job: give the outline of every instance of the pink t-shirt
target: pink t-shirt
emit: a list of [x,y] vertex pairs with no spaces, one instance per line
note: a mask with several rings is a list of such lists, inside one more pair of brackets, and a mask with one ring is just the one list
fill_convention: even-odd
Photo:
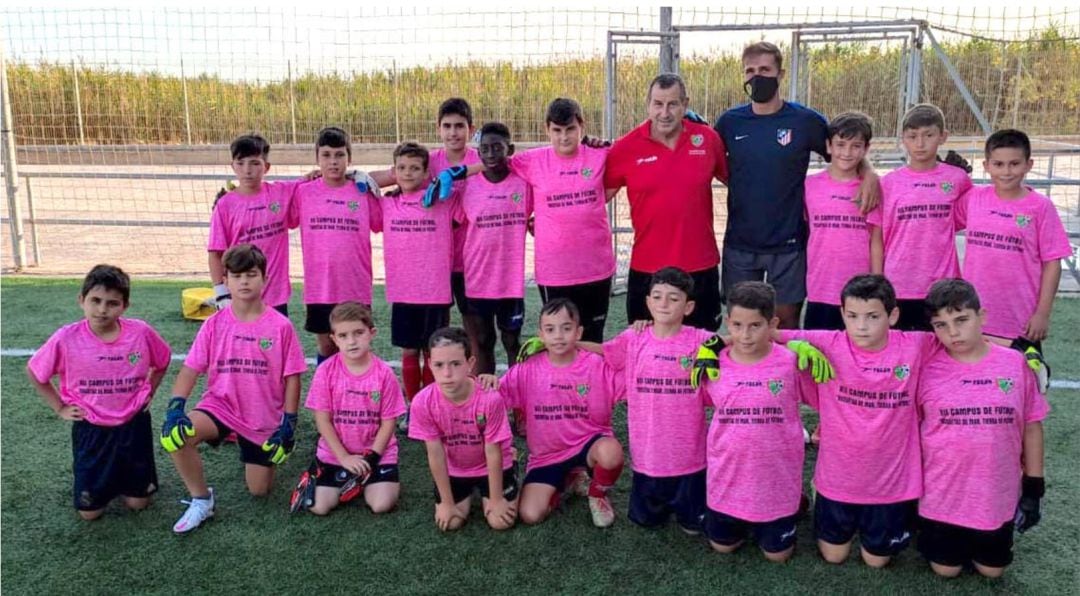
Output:
[[525,244],[528,218],[533,208],[529,185],[521,178],[511,173],[508,178],[497,184],[491,183],[482,175],[472,176],[464,187],[455,218],[468,224],[468,232],[465,245],[465,289],[467,297],[485,299],[524,298]]
[[408,438],[424,441],[440,440],[445,448],[448,474],[453,477],[479,477],[488,475],[485,450],[486,444],[499,444],[501,448],[503,468],[507,469],[513,465],[512,436],[505,406],[499,392],[485,390],[476,384],[471,395],[464,403],[456,404],[447,399],[436,383],[424,388],[414,397],[410,407]]
[[767,357],[753,364],[741,364],[731,359],[729,347],[720,354],[720,379],[705,384],[708,400],[715,409],[708,433],[707,505],[712,510],[750,522],[766,522],[796,514],[802,493],[804,442],[799,403],[813,403],[814,386],[808,375],[798,371],[796,355],[780,345],[773,345]]
[[372,285],[372,253],[370,235],[372,231],[372,221],[381,218],[381,208],[371,194],[361,195],[351,181],[338,188],[328,187],[322,178],[299,186],[291,205],[289,216],[289,227],[300,227],[304,270],[303,300],[305,304],[336,304],[351,300],[371,305]]
[[929,519],[980,530],[995,530],[1013,519],[1021,491],[1023,439],[1026,424],[1044,420],[1049,409],[1047,402],[1037,389],[1022,355],[1015,350],[991,344],[989,354],[977,363],[959,363],[942,350],[925,363],[917,395],[921,426],[924,493],[919,505],[920,515]]
[[380,201],[383,218],[381,229],[384,235],[384,254],[386,274],[386,299],[391,303],[448,305],[452,303],[450,280],[452,256],[452,214],[458,199],[455,192],[447,201],[437,202],[430,208],[423,208],[422,203],[425,189],[406,194],[384,196]]
[[532,186],[535,216],[535,276],[538,284],[549,286],[566,286],[598,281],[613,275],[616,266],[608,217],[604,181],[604,171],[608,148],[596,149],[582,145],[574,157],[561,157],[550,147],[539,147],[511,157],[511,168]]
[[[372,447],[380,426],[385,419],[393,420],[406,412],[405,402],[395,374],[389,366],[373,355],[369,369],[358,376],[349,371],[340,354],[336,354],[318,366],[312,379],[306,402],[306,408],[330,413],[335,432],[349,454],[359,454]],[[319,438],[316,457],[325,464],[341,465],[324,438]],[[395,464],[398,460],[398,448],[396,437],[392,434],[380,459],[381,464]]]
[[807,296],[808,301],[840,306],[841,291],[848,280],[857,275],[869,273],[871,268],[870,251],[870,232],[866,217],[860,211],[859,206],[851,201],[856,194],[861,180],[835,181],[827,170],[805,178],[805,201],[809,231],[806,280]]
[[967,173],[956,167],[941,163],[926,172],[916,172],[905,166],[881,178],[882,200],[880,212],[868,214],[867,223],[882,227],[884,250],[884,275],[892,282],[898,299],[924,299],[934,281],[948,277],[959,277],[959,268],[956,254],[954,204],[972,185]]
[[613,436],[611,417],[614,404],[623,394],[622,378],[597,354],[579,350],[575,359],[569,366],[557,367],[552,365],[545,352],[513,367],[505,374],[500,383],[500,390],[509,408],[523,413],[526,427],[526,441],[529,451],[527,471],[565,461],[577,455],[595,435]]
[[284,409],[286,376],[305,373],[306,367],[301,346],[290,321],[273,308],[266,308],[259,320],[248,322],[238,321],[230,308],[218,312],[205,321],[196,336],[184,364],[198,373],[207,373],[206,390],[196,408],[208,412],[245,439],[257,444],[265,442],[279,426]]
[[918,498],[922,492],[922,483],[917,413],[914,397],[924,358],[940,347],[930,333],[889,331],[886,348],[877,352],[869,352],[857,347],[844,331],[782,331],[783,341],[805,339],[823,352],[835,368],[837,378],[817,387],[821,439],[814,479],[815,489],[830,499],[852,504],[889,504]]
[[211,216],[207,250],[211,252],[224,252],[238,244],[251,243],[260,249],[267,257],[267,278],[263,293],[263,301],[272,307],[288,303],[291,292],[289,269],[288,215],[295,191],[302,181],[286,181],[271,183],[264,183],[259,194],[253,196],[241,195],[234,191],[226,194],[217,201]]
[[96,336],[85,319],[60,328],[34,353],[27,366],[36,381],[47,384],[54,375],[60,375],[59,395],[63,404],[78,406],[86,412],[86,421],[99,426],[119,426],[129,421],[149,404],[151,397],[150,374],[152,370],[163,370],[168,367],[171,356],[170,347],[150,325],[138,319],[119,318],[120,334],[114,341],[106,343]]
[[[451,164],[446,155],[445,149],[436,149],[429,154],[429,172],[433,177],[442,171],[454,165],[468,165],[480,163],[480,159],[477,150],[468,146],[463,160],[459,163]],[[454,254],[452,272],[461,272],[465,271],[464,254],[467,232],[467,222],[453,229],[453,238]],[[455,187],[460,186],[460,182],[455,184]]]
[[706,421],[704,391],[690,387],[690,367],[701,343],[711,336],[712,332],[684,325],[677,335],[661,339],[655,336],[651,327],[640,333],[629,328],[604,344],[604,360],[623,377],[626,389],[627,417],[632,470],[653,477],[669,477],[695,473],[705,468]]
[[977,186],[962,197],[958,204],[957,215],[961,227],[967,226],[963,276],[975,286],[986,313],[985,333],[1009,339],[1022,336],[1038,304],[1043,263],[1071,256],[1072,252],[1068,236],[1056,208],[1050,199],[1034,191],[1017,200],[1000,200],[992,186]]

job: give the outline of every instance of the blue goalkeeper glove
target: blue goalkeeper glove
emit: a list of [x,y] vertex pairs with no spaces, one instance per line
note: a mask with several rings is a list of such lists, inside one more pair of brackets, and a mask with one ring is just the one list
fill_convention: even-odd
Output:
[[174,397],[169,401],[160,437],[160,442],[164,449],[169,453],[175,452],[184,446],[187,438],[195,436],[195,430],[192,422],[185,412],[186,397]]
[[440,172],[432,181],[428,187],[422,203],[425,208],[430,207],[435,203],[436,198],[440,201],[444,201],[448,199],[453,189],[453,182],[463,180],[467,177],[467,167],[463,165],[459,165],[450,167]]
[[376,197],[381,197],[381,191],[377,182],[365,171],[357,169],[349,171],[346,176],[352,180],[360,194],[366,194],[370,193]]
[[831,364],[822,352],[808,342],[799,340],[794,340],[787,343],[786,347],[798,356],[798,369],[804,371],[810,367],[812,376],[816,383],[825,383],[835,378],[835,373]]
[[546,347],[542,340],[538,337],[531,337],[522,343],[516,358],[516,362],[520,363],[537,354],[546,350]]
[[725,345],[719,335],[714,335],[700,345],[691,368],[691,387],[696,389],[703,384],[703,375],[709,380],[715,381],[720,378],[719,359],[719,353]]
[[684,115],[684,119],[694,123],[700,124],[709,125],[708,121],[706,121],[703,117],[692,110],[688,109]]
[[1022,479],[1022,495],[1015,514],[1014,523],[1017,531],[1023,533],[1038,524],[1041,519],[1040,502],[1045,492],[1045,485],[1044,478],[1024,475]]
[[270,453],[270,461],[275,464],[281,464],[285,462],[295,447],[294,435],[298,417],[296,413],[283,413],[282,419],[278,429],[274,433],[262,446],[263,451]]

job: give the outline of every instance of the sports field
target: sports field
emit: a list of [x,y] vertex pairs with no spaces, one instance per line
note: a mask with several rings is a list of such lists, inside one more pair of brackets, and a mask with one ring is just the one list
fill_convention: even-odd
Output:
[[[688,538],[673,525],[655,532],[638,529],[625,520],[629,473],[625,473],[613,498],[620,517],[613,528],[593,529],[584,500],[574,500],[545,524],[498,533],[490,531],[476,508],[468,526],[455,534],[441,535],[432,524],[431,484],[421,445],[402,440],[402,501],[395,512],[376,518],[360,506],[347,506],[324,519],[287,513],[288,494],[298,475],[311,459],[316,437],[311,416],[302,413],[298,448],[279,472],[272,497],[257,500],[246,495],[236,446],[204,451],[208,476],[218,495],[216,519],[192,534],[174,537],[170,527],[183,512],[184,489],[164,451],[157,451],[161,488],[149,510],[134,515],[114,504],[100,522],[80,522],[71,506],[71,454],[69,425],[54,416],[33,392],[23,372],[28,358],[17,350],[37,348],[58,326],[77,318],[78,281],[4,276],[1,291],[2,394],[2,590],[12,594],[74,594],[161,593],[171,595],[215,593],[313,594],[317,593],[516,594],[535,593],[929,593],[1080,594],[1080,515],[1080,311],[1080,299],[1058,298],[1046,351],[1060,385],[1050,391],[1051,413],[1045,424],[1047,492],[1041,525],[1016,540],[1016,561],[1002,581],[990,581],[970,574],[952,582],[936,578],[911,548],[886,570],[872,571],[854,558],[841,567],[827,566],[815,553],[809,520],[800,522],[796,557],[785,566],[766,563],[754,546],[728,556],[711,553],[702,538]],[[178,353],[185,353],[199,325],[179,316],[180,282],[136,281],[128,315],[149,320]],[[609,337],[626,323],[622,296],[613,298]],[[178,362],[174,364],[152,408],[158,425]],[[376,338],[375,351],[388,360],[396,358],[385,332]],[[535,331],[536,292],[529,293],[526,335]],[[625,442],[625,409],[616,413],[616,433]],[[298,290],[291,305],[294,324],[303,322]],[[377,323],[387,324],[388,308],[376,310]],[[303,335],[306,353],[314,354],[310,336]],[[807,480],[816,452],[808,450]],[[379,287],[374,302],[384,304]]]

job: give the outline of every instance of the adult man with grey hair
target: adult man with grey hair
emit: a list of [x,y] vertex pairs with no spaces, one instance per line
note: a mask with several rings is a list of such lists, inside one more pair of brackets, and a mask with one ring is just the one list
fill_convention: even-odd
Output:
[[627,318],[631,321],[651,318],[645,303],[652,274],[667,266],[678,267],[691,275],[694,281],[694,309],[686,319],[688,325],[711,330],[718,329],[720,312],[719,269],[720,254],[716,243],[713,216],[712,182],[714,178],[726,183],[728,176],[725,145],[719,136],[708,125],[686,120],[689,101],[684,82],[678,75],[666,73],[658,76],[650,83],[647,96],[648,119],[617,141],[607,157],[604,181],[609,192],[626,186],[634,235],[627,289]]

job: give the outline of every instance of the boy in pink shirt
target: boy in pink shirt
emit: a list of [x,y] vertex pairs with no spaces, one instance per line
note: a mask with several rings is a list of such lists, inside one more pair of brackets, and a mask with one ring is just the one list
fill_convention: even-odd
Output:
[[307,507],[316,515],[326,515],[341,503],[354,499],[362,492],[366,503],[373,513],[389,512],[396,505],[400,492],[397,440],[394,435],[397,418],[406,412],[406,408],[396,376],[391,368],[371,352],[371,343],[377,333],[370,308],[356,302],[344,302],[334,307],[329,316],[331,336],[339,351],[317,368],[309,389],[306,407],[312,411],[320,437],[314,462],[302,478],[293,496],[309,502],[293,503],[295,509]]
[[889,330],[900,316],[893,287],[884,276],[868,274],[851,278],[841,293],[846,331],[779,331],[779,340],[803,339],[816,346],[835,367],[836,380],[819,386],[817,405],[820,415],[820,442],[814,477],[816,496],[814,514],[819,550],[826,561],[837,564],[847,560],[855,534],[860,534],[862,560],[874,567],[883,567],[909,544],[916,500],[922,493],[917,411],[914,396],[923,362],[937,347],[932,334]]
[[423,385],[431,382],[430,369],[426,362],[421,373],[420,352],[426,353],[428,341],[434,331],[448,325],[452,299],[450,277],[453,255],[452,216],[457,200],[456,192],[450,201],[439,201],[426,208],[423,203],[429,180],[429,153],[418,143],[408,142],[400,145],[394,150],[394,166],[398,189],[385,195],[380,202],[382,213],[381,230],[384,236],[384,252],[386,275],[386,298],[391,304],[391,343],[402,350],[402,375],[406,400],[410,401]]
[[715,409],[708,433],[708,507],[705,513],[705,529],[712,548],[720,553],[730,553],[740,548],[751,533],[767,560],[778,562],[787,561],[794,552],[797,518],[801,505],[804,444],[799,403],[816,404],[816,393],[808,374],[799,372],[799,355],[771,341],[780,321],[775,314],[776,291],[765,282],[750,281],[739,283],[728,292],[727,330],[730,334],[730,343],[718,356],[719,379],[706,381],[707,401]]
[[878,212],[868,214],[867,222],[882,229],[884,248],[883,273],[895,287],[900,313],[897,328],[902,331],[930,331],[929,322],[922,303],[932,283],[938,279],[959,276],[955,236],[956,228],[954,208],[959,198],[972,186],[968,173],[970,167],[960,158],[960,167],[938,161],[938,149],[948,138],[941,109],[929,104],[920,104],[910,109],[904,116],[902,127],[902,142],[908,157],[908,165],[893,171],[881,179],[882,205]]
[[[513,367],[501,379],[499,388],[518,424],[525,428],[529,457],[522,490],[521,519],[527,524],[536,524],[545,520],[557,505],[562,491],[582,467],[591,478],[587,490],[592,521],[598,527],[608,527],[614,522],[615,514],[608,496],[623,469],[623,448],[614,436],[611,425],[612,408],[623,392],[621,377],[599,355],[579,349],[577,344],[583,333],[578,309],[569,299],[559,298],[546,303],[540,311],[539,339],[533,338],[523,348],[522,355],[537,354]],[[575,485],[577,491],[585,492],[584,487]]]
[[629,328],[602,345],[580,342],[579,347],[602,354],[605,362],[624,378],[631,463],[633,474],[628,520],[644,527],[660,527],[673,512],[681,529],[691,535],[700,533],[705,510],[706,423],[704,390],[691,387],[688,372],[699,345],[712,337],[712,332],[684,325],[684,321],[695,309],[695,285],[689,273],[674,267],[665,267],[653,274],[645,301],[653,324],[642,330]]
[[530,187],[524,180],[511,172],[508,161],[514,150],[509,130],[503,123],[486,123],[481,130],[479,148],[484,170],[481,175],[472,177],[464,186],[455,220],[468,225],[468,232],[464,248],[466,305],[463,321],[476,349],[476,373],[490,374],[495,372],[496,325],[508,358],[513,358],[520,348],[520,334],[524,319],[524,277],[526,228],[532,205]]
[[[220,311],[204,322],[175,381],[160,438],[192,498],[188,508],[172,529],[177,533],[190,532],[214,515],[214,490],[207,485],[198,444],[205,442],[217,447],[229,433],[236,432],[247,488],[255,496],[266,496],[272,487],[275,465],[283,463],[295,446],[294,436],[300,393],[300,376],[306,369],[301,347],[291,323],[279,311],[267,307],[262,298],[266,277],[267,257],[253,244],[241,244],[228,249],[223,259],[231,301],[230,307]],[[207,377],[205,394],[189,417],[183,410],[199,376],[205,373]]]
[[329,315],[336,304],[352,301],[370,305],[372,293],[372,256],[370,236],[374,222],[381,221],[381,212],[370,188],[362,193],[346,176],[351,156],[351,144],[348,134],[340,128],[326,127],[317,134],[315,153],[321,177],[298,187],[289,210],[289,228],[300,227],[304,269],[303,299],[306,309],[305,331],[316,334],[317,365],[336,352],[335,345],[330,336]]
[[829,122],[826,146],[832,160],[826,170],[805,179],[805,203],[809,232],[806,281],[807,299],[803,329],[844,330],[840,304],[840,294],[845,283],[853,276],[865,273],[882,273],[882,235],[880,226],[868,225],[866,216],[855,201],[860,185],[859,168],[869,149],[872,133],[872,120],[861,112],[844,112]]
[[267,257],[267,276],[263,299],[268,304],[287,316],[291,289],[289,271],[288,215],[296,188],[303,180],[273,183],[263,183],[263,177],[270,169],[269,157],[270,145],[263,137],[255,134],[239,136],[230,146],[232,157],[231,166],[238,179],[238,187],[219,197],[213,207],[207,248],[209,255],[209,268],[219,310],[227,307],[230,296],[225,282],[226,272],[222,262],[222,255],[229,247],[248,242],[259,248]]
[[[171,355],[170,347],[151,326],[141,320],[121,318],[129,305],[130,279],[120,268],[98,264],[84,278],[78,301],[86,319],[61,327],[33,355],[26,368],[31,382],[45,403],[62,419],[72,422],[73,468],[74,476],[73,503],[81,518],[88,521],[101,517],[107,504],[116,496],[122,496],[125,506],[133,510],[146,509],[158,485],[153,449],[153,437],[148,406],[168,367]],[[59,389],[50,381],[57,374],[60,378]]]
[[957,212],[960,227],[966,227],[966,244],[963,275],[976,288],[986,311],[985,333],[1006,346],[1015,339],[1021,350],[1033,344],[1041,351],[1041,342],[1048,334],[1051,311],[1061,274],[1061,259],[1073,254],[1068,237],[1055,206],[1048,198],[1023,185],[1024,178],[1033,166],[1030,141],[1025,133],[1017,130],[1002,130],[992,134],[986,141],[984,166],[993,184],[974,188],[960,199]]
[[492,529],[505,530],[513,526],[516,519],[519,493],[510,427],[504,403],[498,391],[483,387],[469,375],[475,364],[467,334],[461,328],[443,328],[431,335],[429,347],[436,383],[427,387],[416,396],[411,405],[409,437],[425,442],[429,466],[435,486],[435,523],[440,530],[449,531],[459,529],[468,518],[473,492],[479,490],[486,520]]
[[919,411],[924,491],[919,503],[920,530],[917,546],[937,574],[955,578],[970,563],[983,576],[1000,577],[1012,560],[1013,529],[1024,532],[1040,522],[1040,500],[1044,494],[1042,421],[1050,408],[1036,387],[1023,357],[1014,351],[983,339],[985,314],[973,285],[960,279],[945,279],[934,284],[926,301],[935,333],[944,348],[926,361],[919,383],[917,401]]

